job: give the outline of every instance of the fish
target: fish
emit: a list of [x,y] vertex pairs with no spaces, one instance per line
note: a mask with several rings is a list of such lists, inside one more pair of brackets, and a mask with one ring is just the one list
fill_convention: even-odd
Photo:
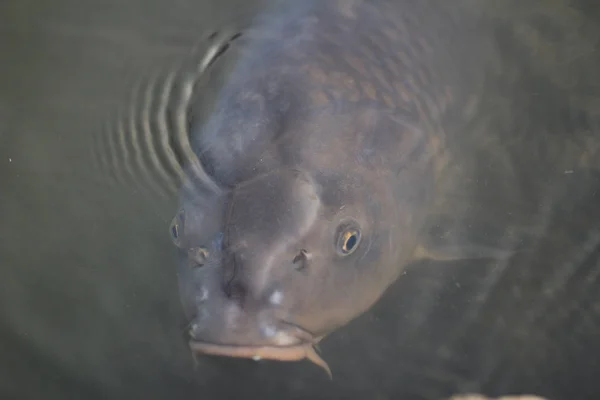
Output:
[[[523,237],[501,248],[497,243],[460,242],[442,243],[430,233],[437,214],[453,193],[472,190],[464,171],[484,157],[507,180],[499,194],[510,204],[511,193],[523,193],[528,186],[523,176],[535,177],[534,173],[516,169],[513,154],[522,155],[533,163],[552,160],[551,172],[582,167],[564,156],[566,148],[560,144],[538,155],[516,133],[542,120],[540,129],[553,126],[552,117],[543,115],[530,94],[533,84],[514,43],[504,39],[515,37],[509,12],[490,1],[335,0],[274,3],[258,15],[241,35],[239,54],[206,119],[189,125],[190,145],[197,159],[181,188],[179,208],[170,226],[171,238],[179,250],[178,276],[181,300],[188,323],[189,346],[193,354],[285,361],[310,360],[332,377],[332,370],[317,349],[323,339],[370,309],[412,263],[424,259],[440,262],[470,258],[511,258]],[[551,87],[554,69],[540,74]],[[455,215],[469,216],[459,206]],[[581,147],[574,157],[583,161]]]

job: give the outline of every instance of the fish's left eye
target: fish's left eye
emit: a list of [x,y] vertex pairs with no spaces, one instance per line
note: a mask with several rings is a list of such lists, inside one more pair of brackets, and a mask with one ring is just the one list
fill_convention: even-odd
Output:
[[337,250],[339,254],[344,256],[348,255],[352,253],[357,249],[360,242],[361,238],[360,230],[356,226],[350,225],[346,225],[341,227],[339,231],[337,243]]

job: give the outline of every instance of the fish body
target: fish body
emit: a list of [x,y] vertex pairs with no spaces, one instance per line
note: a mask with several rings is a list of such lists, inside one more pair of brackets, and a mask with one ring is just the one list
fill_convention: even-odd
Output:
[[[181,193],[181,206],[170,229],[182,255],[179,270],[182,303],[190,322],[190,346],[194,352],[237,357],[298,360],[306,357],[331,372],[313,348],[321,339],[369,309],[412,261],[418,258],[449,259],[498,255],[497,248],[454,243],[450,252],[430,240],[431,218],[453,193],[475,191],[466,169],[488,157],[504,180],[498,184],[518,186],[503,194],[509,203],[512,193],[523,193],[512,156],[526,153],[532,137],[519,133],[532,127],[547,136],[552,134],[552,117],[540,117],[529,90],[538,83],[530,79],[532,72],[519,64],[518,48],[503,39],[515,34],[502,31],[502,12],[486,1],[386,1],[337,0],[329,1],[283,2],[262,13],[244,35],[244,46],[206,121],[190,126],[190,142],[206,178],[186,180]],[[563,156],[545,173],[552,173],[566,167],[581,167],[582,152],[570,157]],[[557,148],[545,148],[543,152],[529,154],[528,160],[536,167],[551,159]],[[551,87],[552,70],[544,75],[541,87]],[[507,255],[516,249],[508,244]]]

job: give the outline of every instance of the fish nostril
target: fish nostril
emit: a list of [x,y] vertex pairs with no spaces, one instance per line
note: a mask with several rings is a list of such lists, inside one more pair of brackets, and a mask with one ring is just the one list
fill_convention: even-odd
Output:
[[247,289],[245,285],[241,282],[234,280],[225,286],[224,290],[228,298],[241,304],[246,297],[247,293]]
[[188,250],[188,256],[190,260],[194,263],[196,267],[200,267],[204,266],[209,256],[209,253],[207,249],[202,247],[196,247]]

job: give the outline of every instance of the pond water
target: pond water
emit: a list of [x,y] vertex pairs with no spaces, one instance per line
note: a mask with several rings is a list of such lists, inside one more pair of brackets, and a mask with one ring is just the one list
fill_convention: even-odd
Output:
[[[308,362],[286,363],[201,357],[195,366],[186,343],[176,275],[176,253],[167,229],[177,206],[181,154],[171,149],[166,133],[173,125],[166,115],[178,102],[169,102],[170,72],[186,60],[197,60],[208,47],[202,39],[261,9],[259,1],[127,0],[4,0],[0,8],[0,335],[0,399],[221,399],[236,398],[293,399],[308,398],[439,399],[457,392],[483,392],[487,394],[532,393],[555,398],[585,398],[600,393],[598,380],[600,345],[600,240],[599,175],[567,172],[564,180],[556,184],[535,218],[544,229],[532,251],[512,257],[508,263],[454,262],[442,267],[427,262],[412,267],[371,310],[325,340],[320,346],[334,373],[333,381]],[[152,116],[139,116],[147,108]]]

